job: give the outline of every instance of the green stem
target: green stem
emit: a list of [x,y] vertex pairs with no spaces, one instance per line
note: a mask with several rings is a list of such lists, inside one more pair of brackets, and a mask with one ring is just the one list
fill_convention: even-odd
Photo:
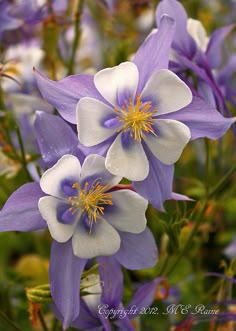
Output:
[[162,276],[163,275],[165,271],[168,266],[169,260],[169,255],[168,255],[165,257],[160,270],[158,274],[158,276]]
[[27,176],[30,181],[32,180],[27,168],[27,163],[25,155],[25,151],[23,142],[19,127],[17,125],[16,128],[16,132],[20,147],[21,154],[23,167]]
[[45,322],[43,314],[41,310],[38,311],[38,316],[42,327],[43,331],[49,331]]
[[203,220],[203,216],[206,210],[207,206],[207,201],[205,201],[202,208],[201,212],[200,212],[192,230],[192,231],[182,250],[179,254],[174,262],[171,267],[167,271],[165,276],[169,276],[174,270],[184,255],[186,255],[189,249],[189,247],[191,247],[193,239],[198,230],[199,226]]
[[0,85],[0,109],[1,111],[6,110],[6,109],[3,96],[3,91]]
[[209,192],[209,182],[210,166],[210,147],[208,139],[205,139],[205,144],[206,158],[205,175],[205,182],[206,194],[206,198],[208,198]]
[[75,14],[75,21],[74,23],[75,35],[72,48],[72,53],[68,66],[68,70],[67,74],[70,75],[74,73],[74,67],[76,54],[77,48],[79,44],[81,32],[80,27],[81,16],[82,14],[84,4],[84,0],[79,0],[78,6],[77,10]]
[[216,185],[209,194],[209,199],[211,198],[219,192],[226,184],[231,176],[236,170],[236,165],[233,165],[221,180]]
[[195,222],[194,226],[190,235],[183,248],[180,252],[173,264],[170,267],[168,271],[167,269],[166,276],[172,273],[177,265],[184,255],[186,255],[188,251],[192,244],[193,239],[198,230],[198,229],[200,225],[203,221],[203,217],[208,205],[208,201],[219,191],[225,186],[229,179],[236,169],[236,165],[234,165],[211,191],[208,196],[208,199],[205,200],[203,204],[202,208]]

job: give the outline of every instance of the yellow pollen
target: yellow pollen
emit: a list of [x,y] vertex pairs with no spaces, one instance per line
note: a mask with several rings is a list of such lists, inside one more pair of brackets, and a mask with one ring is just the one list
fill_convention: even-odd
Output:
[[71,188],[76,188],[78,191],[78,195],[69,197],[68,202],[72,205],[69,209],[73,216],[80,209],[81,213],[86,212],[88,216],[90,230],[88,231],[91,235],[92,227],[93,223],[96,223],[98,218],[104,214],[104,205],[112,205],[112,195],[105,192],[109,189],[109,185],[102,186],[98,180],[96,183],[91,185],[90,189],[88,184],[90,183],[86,182],[83,189],[81,189],[79,183],[74,183]]
[[130,132],[130,136],[135,140],[140,141],[145,137],[145,133],[151,133],[156,136],[155,132],[153,131],[153,127],[154,121],[153,116],[158,110],[149,110],[153,107],[151,102],[142,102],[139,94],[136,98],[136,103],[134,104],[131,99],[125,101],[123,107],[122,105],[121,109],[115,107],[115,111],[119,114],[116,118],[123,124],[122,128],[118,129],[117,132],[122,132],[120,131],[126,132],[129,128]]

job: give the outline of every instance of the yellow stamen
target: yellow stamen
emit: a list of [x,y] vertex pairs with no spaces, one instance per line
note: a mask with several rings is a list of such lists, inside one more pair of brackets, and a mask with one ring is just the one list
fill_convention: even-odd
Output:
[[125,101],[123,106],[119,109],[120,108],[114,108],[118,113],[117,119],[123,124],[122,128],[118,129],[117,132],[122,132],[120,131],[126,132],[129,128],[130,132],[130,136],[134,138],[134,140],[141,141],[145,137],[145,133],[151,133],[156,136],[155,132],[153,131],[153,127],[154,121],[153,116],[158,110],[150,110],[152,107],[152,103],[148,102],[142,103],[141,99],[139,94],[136,98],[136,103],[134,104],[131,100]]
[[93,223],[96,223],[98,218],[104,214],[104,205],[112,205],[112,195],[105,192],[109,189],[109,185],[102,186],[99,181],[95,181],[97,182],[89,188],[89,184],[90,183],[86,182],[83,189],[81,189],[78,183],[73,183],[72,188],[78,189],[78,195],[69,197],[68,202],[72,205],[69,209],[73,216],[80,209],[81,213],[86,212],[88,216],[89,223],[90,229],[89,233],[91,233]]

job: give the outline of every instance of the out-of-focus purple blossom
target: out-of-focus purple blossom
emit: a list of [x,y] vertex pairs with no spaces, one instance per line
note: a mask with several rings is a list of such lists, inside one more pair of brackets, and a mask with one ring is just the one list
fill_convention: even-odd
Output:
[[169,15],[176,20],[176,32],[172,46],[174,51],[172,55],[173,64],[173,70],[176,70],[178,73],[186,69],[190,69],[199,79],[198,86],[200,91],[205,99],[209,101],[212,105],[217,107],[221,113],[231,116],[225,101],[226,94],[224,92],[218,85],[213,73],[212,69],[218,68],[222,63],[222,45],[226,37],[233,28],[233,24],[215,30],[209,38],[208,38],[205,30],[201,22],[193,19],[188,19],[184,8],[180,2],[176,0],[164,0],[159,3],[156,12],[156,17],[157,25],[159,26],[162,15],[165,14]]
[[13,7],[9,1],[7,0],[0,0],[0,36],[1,38],[1,33],[4,31],[17,29],[19,27],[23,24],[23,20],[17,18],[12,15],[12,11]]
[[224,255],[228,257],[227,258],[231,259],[235,257],[236,257],[236,237],[234,237],[230,244],[224,249]]

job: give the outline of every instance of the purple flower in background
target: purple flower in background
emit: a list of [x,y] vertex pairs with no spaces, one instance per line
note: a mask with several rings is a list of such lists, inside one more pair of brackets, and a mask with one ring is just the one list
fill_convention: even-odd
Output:
[[175,35],[172,46],[174,51],[172,55],[172,66],[178,73],[186,69],[190,69],[198,78],[198,86],[200,94],[214,106],[215,106],[224,114],[230,115],[230,113],[225,102],[224,97],[226,96],[219,86],[212,70],[218,68],[222,63],[222,45],[224,40],[234,26],[233,24],[215,30],[210,37],[208,37],[204,28],[200,21],[193,19],[188,19],[184,8],[181,3],[176,0],[162,0],[157,7],[156,14],[157,27],[159,27],[162,15],[166,14],[175,19],[176,25]]
[[23,21],[13,16],[11,12],[13,8],[8,0],[0,0],[0,34],[4,31],[12,30],[16,29],[22,25],[23,23]]
[[231,259],[235,257],[236,257],[236,237],[234,237],[232,241],[230,243],[224,250],[224,255],[228,257],[227,258]]

